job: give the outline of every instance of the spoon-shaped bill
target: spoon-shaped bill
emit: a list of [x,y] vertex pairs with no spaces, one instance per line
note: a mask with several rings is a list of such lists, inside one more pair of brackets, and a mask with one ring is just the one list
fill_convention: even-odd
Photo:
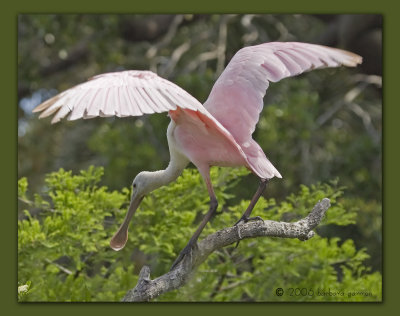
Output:
[[128,239],[128,229],[129,223],[132,217],[143,199],[143,197],[135,195],[131,198],[131,202],[127,213],[125,217],[123,222],[117,232],[115,233],[110,242],[110,246],[113,250],[118,251],[122,249],[125,245]]

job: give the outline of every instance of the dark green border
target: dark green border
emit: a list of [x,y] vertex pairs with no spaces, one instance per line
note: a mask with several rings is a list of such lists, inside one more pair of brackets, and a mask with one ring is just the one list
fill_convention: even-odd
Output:
[[[390,309],[395,309],[399,300],[399,261],[397,235],[400,211],[395,207],[394,196],[399,190],[398,182],[399,176],[399,137],[397,137],[400,106],[395,94],[399,87],[397,70],[399,69],[399,12],[394,7],[390,7],[391,1],[343,1],[339,0],[328,2],[318,0],[265,1],[259,0],[227,1],[204,0],[195,2],[170,0],[134,1],[82,1],[71,0],[64,2],[41,0],[17,0],[6,4],[3,0],[1,11],[1,81],[2,92],[1,97],[2,112],[0,128],[1,142],[3,146],[1,170],[1,197],[7,197],[5,206],[1,207],[2,219],[1,235],[3,260],[1,260],[1,311],[6,315],[80,315],[80,313],[99,315],[112,315],[116,313],[169,315],[216,313],[266,315],[305,312],[309,314],[330,312],[336,314],[347,311],[360,312],[366,315],[380,313],[389,314]],[[384,303],[353,303],[286,304],[282,303],[272,304],[152,304],[39,304],[18,304],[16,298],[17,287],[16,272],[16,220],[17,134],[17,112],[16,108],[17,84],[17,14],[22,13],[53,13],[55,12],[78,13],[183,13],[191,12],[224,13],[376,13],[384,15],[384,244]]]

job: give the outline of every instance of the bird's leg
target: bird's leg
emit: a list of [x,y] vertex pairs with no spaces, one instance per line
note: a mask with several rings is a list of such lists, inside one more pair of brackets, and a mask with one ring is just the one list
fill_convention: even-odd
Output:
[[209,175],[206,177],[204,177],[209,192],[210,198],[210,203],[209,210],[205,216],[197,229],[185,247],[180,253],[177,258],[172,265],[170,270],[173,270],[178,264],[178,263],[182,261],[185,256],[190,254],[193,249],[197,247],[197,241],[202,231],[215,212],[218,206],[218,202],[212,187]]
[[197,241],[202,231],[210,219],[217,208],[218,204],[217,200],[215,199],[210,201],[210,206],[209,210],[205,216],[204,217],[198,228],[191,238],[188,243],[171,266],[171,270],[173,270],[177,265],[185,256],[190,254],[193,249],[197,248]]
[[[258,216],[250,218],[251,217],[249,217],[254,207],[265,189],[268,182],[268,179],[261,179],[259,186],[250,203],[248,207],[240,219],[236,222],[234,226],[237,226],[240,222],[244,221],[245,223],[251,220],[263,220],[262,218]],[[236,249],[240,243],[240,239],[236,244],[234,249]],[[239,231],[237,232],[240,233],[240,228],[238,227]]]
[[234,226],[238,225],[241,221],[247,222],[250,220],[262,220],[262,218],[258,216],[251,218],[250,217],[252,211],[257,202],[261,196],[267,185],[268,181],[268,179],[261,179],[259,186],[250,203],[248,207],[241,217],[238,222],[236,222]]

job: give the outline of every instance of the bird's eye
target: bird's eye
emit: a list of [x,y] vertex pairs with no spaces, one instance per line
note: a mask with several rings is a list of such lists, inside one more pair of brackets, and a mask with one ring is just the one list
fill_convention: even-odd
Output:
[[136,188],[136,184],[133,184],[133,188]]

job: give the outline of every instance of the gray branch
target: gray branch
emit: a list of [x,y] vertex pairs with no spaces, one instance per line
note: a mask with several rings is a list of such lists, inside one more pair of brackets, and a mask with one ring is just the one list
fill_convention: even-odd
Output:
[[141,269],[138,282],[134,289],[129,290],[122,300],[124,302],[149,301],[164,293],[174,290],[184,285],[190,278],[196,267],[206,260],[210,254],[216,250],[239,241],[243,239],[261,237],[297,238],[303,241],[310,239],[314,236],[313,230],[321,221],[325,213],[330,206],[330,200],[326,198],[316,204],[308,216],[296,222],[290,223],[265,220],[250,221],[246,223],[239,223],[237,226],[225,228],[204,238],[202,241],[198,242],[198,248],[192,251],[191,256],[186,256],[175,269],[153,280],[150,279],[150,268],[145,266]]

